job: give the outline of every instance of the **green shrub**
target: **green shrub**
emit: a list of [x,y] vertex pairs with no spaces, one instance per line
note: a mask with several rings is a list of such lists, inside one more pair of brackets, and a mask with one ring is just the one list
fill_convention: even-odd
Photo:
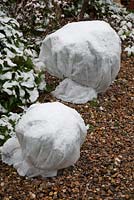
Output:
[[20,114],[14,113],[10,113],[6,116],[7,115],[2,115],[0,121],[0,146],[2,146],[6,140],[10,138],[11,137],[15,137],[15,125],[19,119],[20,118]]
[[25,48],[26,45],[21,32],[18,31],[19,27],[18,23],[15,19],[7,17],[3,12],[0,12],[0,50],[1,48],[0,57],[0,113],[2,113],[9,112],[13,110],[18,106],[20,106],[32,103],[36,101],[39,95],[38,88],[40,84],[42,76],[42,74],[36,74],[34,71],[34,66],[32,60],[32,50],[28,49]]

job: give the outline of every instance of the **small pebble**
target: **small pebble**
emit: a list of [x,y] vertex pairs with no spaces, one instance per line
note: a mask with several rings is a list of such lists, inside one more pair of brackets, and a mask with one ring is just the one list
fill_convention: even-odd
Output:
[[1,182],[0,186],[1,185],[2,188],[5,184],[4,183],[4,182]]
[[30,197],[31,199],[35,199],[36,197],[36,195],[34,193],[30,192]]

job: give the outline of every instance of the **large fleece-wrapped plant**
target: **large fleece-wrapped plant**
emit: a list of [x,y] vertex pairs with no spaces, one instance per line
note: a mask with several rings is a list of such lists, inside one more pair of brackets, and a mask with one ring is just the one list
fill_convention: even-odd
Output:
[[92,20],[94,21],[76,22],[70,23],[64,26],[60,29],[53,33],[47,36],[42,43],[41,52],[40,50],[39,60],[44,63],[44,68],[51,74],[64,80],[57,86],[55,91],[53,91],[53,95],[59,99],[69,102],[78,104],[85,103],[94,98],[96,98],[98,93],[102,93],[106,91],[106,90],[115,79],[119,71],[120,67],[121,42],[119,37],[109,24],[103,21],[97,20]]

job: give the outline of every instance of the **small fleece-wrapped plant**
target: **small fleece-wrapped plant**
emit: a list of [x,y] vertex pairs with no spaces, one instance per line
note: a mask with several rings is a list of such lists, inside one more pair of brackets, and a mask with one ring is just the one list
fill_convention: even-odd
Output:
[[[6,113],[11,111],[15,109],[16,107],[20,106],[25,105],[28,103],[32,103],[36,101],[39,95],[38,88],[39,85],[41,80],[40,80],[42,76],[39,74],[37,75],[34,71],[34,66],[32,62],[32,50],[28,49],[25,49],[24,44],[23,36],[21,32],[18,31],[19,25],[17,21],[15,19],[7,17],[4,12],[0,12],[0,50],[1,48],[0,55],[0,113]],[[45,83],[44,86],[45,88]]]

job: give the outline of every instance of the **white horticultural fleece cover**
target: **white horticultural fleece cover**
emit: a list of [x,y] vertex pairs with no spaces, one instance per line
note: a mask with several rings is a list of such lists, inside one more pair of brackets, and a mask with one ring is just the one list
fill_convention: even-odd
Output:
[[120,67],[121,43],[119,36],[117,34],[109,24],[103,21],[94,20],[96,21],[88,21],[74,22],[66,25],[60,29],[53,33],[47,36],[44,40],[42,44],[40,53],[39,58],[40,62],[44,62],[44,67],[50,74],[65,80],[59,84],[54,92],[52,92],[54,96],[60,99],[68,102],[77,103],[85,103],[90,100],[97,97],[97,93],[105,92],[108,87],[114,80],[119,71]]
[[49,177],[56,176],[59,169],[62,169],[72,165],[79,159],[80,155],[80,148],[83,143],[86,136],[87,130],[83,120],[80,115],[77,111],[62,104],[57,102],[52,103],[33,104],[22,117],[16,126],[16,132],[17,138],[11,138],[3,145],[2,150],[2,161],[10,165],[13,165],[18,171],[19,175],[24,176],[32,177],[40,175],[44,177]]

